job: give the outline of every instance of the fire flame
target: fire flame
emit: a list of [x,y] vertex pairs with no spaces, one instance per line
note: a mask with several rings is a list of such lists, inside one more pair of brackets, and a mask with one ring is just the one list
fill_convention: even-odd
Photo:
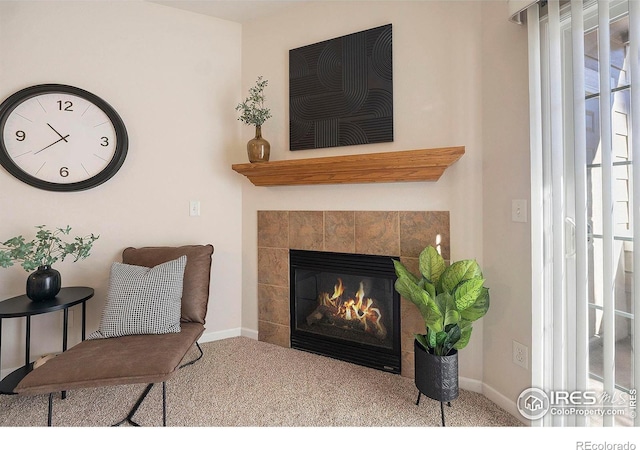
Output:
[[342,298],[345,290],[342,279],[338,278],[338,282],[334,287],[334,293],[330,296],[325,292],[321,293],[318,300],[320,305],[331,309],[334,315],[346,321],[352,321],[361,323],[365,331],[372,333],[382,338],[386,337],[386,329],[382,322],[382,314],[379,308],[374,307],[374,299],[365,296],[364,286],[363,282],[360,282],[359,288],[354,294],[353,298]]

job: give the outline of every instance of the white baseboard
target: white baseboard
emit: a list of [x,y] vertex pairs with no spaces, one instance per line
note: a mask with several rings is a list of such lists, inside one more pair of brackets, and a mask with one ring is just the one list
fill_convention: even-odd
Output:
[[211,331],[205,330],[205,331],[198,341],[198,342],[202,343],[215,341],[229,338],[236,337],[241,335],[241,328],[235,328],[227,330],[219,331]]
[[258,332],[259,331],[250,329],[244,328],[242,328],[241,335],[242,336],[258,340]]
[[478,380],[464,377],[459,377],[459,385],[460,389],[474,392],[482,394],[488,399],[526,425],[530,426],[530,421],[527,420],[518,412],[516,403],[493,388]]
[[478,393],[483,393],[483,387],[482,383],[478,380],[463,377],[459,377],[459,388],[461,389]]
[[241,336],[246,337],[257,340],[258,338],[258,334],[257,330],[255,330],[244,328],[236,328],[220,331],[208,331],[206,330],[198,341],[198,342],[202,343],[215,341],[229,338]]
[[482,389],[481,393],[487,398],[522,422],[524,424],[531,427],[531,422],[523,417],[518,410],[516,402],[505,396],[490,386],[482,383]]

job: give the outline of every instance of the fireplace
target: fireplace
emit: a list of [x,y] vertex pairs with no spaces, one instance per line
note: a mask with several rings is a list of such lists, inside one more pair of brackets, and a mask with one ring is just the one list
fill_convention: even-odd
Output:
[[394,373],[400,373],[401,365],[400,326],[400,298],[394,288],[395,272],[391,256],[339,253],[290,249],[289,253],[290,269],[290,339],[291,347]]

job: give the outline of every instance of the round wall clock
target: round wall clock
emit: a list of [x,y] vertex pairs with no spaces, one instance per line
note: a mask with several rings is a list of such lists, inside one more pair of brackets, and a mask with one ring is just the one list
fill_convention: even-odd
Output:
[[0,105],[0,164],[13,176],[34,187],[52,191],[76,191],[88,189],[99,185],[110,179],[121,167],[127,154],[128,138],[125,126],[119,115],[106,101],[91,93],[76,87],[58,84],[43,84],[23,89],[13,94]]

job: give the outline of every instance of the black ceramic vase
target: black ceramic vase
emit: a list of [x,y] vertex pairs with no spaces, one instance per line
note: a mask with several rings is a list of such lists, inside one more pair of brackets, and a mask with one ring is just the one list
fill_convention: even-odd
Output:
[[59,292],[61,288],[61,277],[60,272],[47,265],[38,267],[36,271],[30,274],[27,279],[26,286],[26,294],[33,302],[43,302],[54,298]]
[[425,350],[423,346],[414,340],[415,370],[415,384],[419,391],[428,397],[441,402],[448,402],[457,398],[459,393],[458,384],[458,351],[454,349],[452,354],[445,356],[434,355]]

